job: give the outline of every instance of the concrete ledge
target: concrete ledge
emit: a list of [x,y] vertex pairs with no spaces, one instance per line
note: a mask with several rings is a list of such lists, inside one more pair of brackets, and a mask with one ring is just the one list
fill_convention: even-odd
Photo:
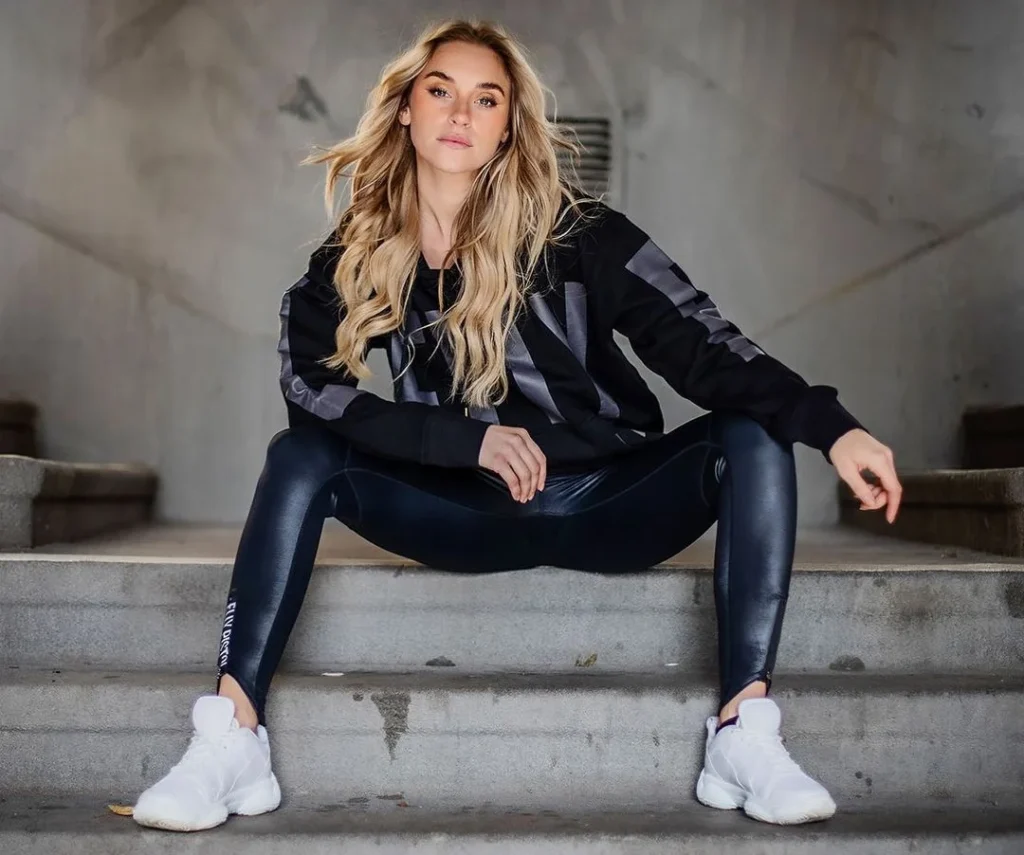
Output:
[[844,482],[838,483],[841,521],[875,533],[932,543],[961,546],[988,552],[1019,557],[1024,556],[1024,468],[937,470],[920,472],[900,473],[904,494],[899,516],[893,525],[887,524],[882,513],[860,512],[858,502]]
[[0,454],[15,454],[33,457],[38,453],[35,431],[37,408],[28,402],[0,400]]
[[156,474],[148,467],[132,464],[85,464],[43,460],[17,455],[0,455],[0,548],[27,548],[60,541],[72,541],[144,522],[150,519],[158,481]]

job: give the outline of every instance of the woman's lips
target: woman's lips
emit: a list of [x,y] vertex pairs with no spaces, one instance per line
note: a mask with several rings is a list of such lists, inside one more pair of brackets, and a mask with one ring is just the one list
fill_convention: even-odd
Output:
[[463,143],[448,139],[441,139],[442,144],[455,148],[467,148],[471,146],[467,143]]

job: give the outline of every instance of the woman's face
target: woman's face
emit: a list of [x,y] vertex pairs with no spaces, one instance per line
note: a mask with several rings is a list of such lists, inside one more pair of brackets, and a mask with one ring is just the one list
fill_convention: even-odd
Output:
[[410,136],[418,158],[439,171],[451,173],[475,172],[489,160],[508,136],[510,82],[498,55],[488,47],[460,42],[449,42],[437,47],[431,59],[412,85],[407,106],[399,113],[399,122],[410,127]]

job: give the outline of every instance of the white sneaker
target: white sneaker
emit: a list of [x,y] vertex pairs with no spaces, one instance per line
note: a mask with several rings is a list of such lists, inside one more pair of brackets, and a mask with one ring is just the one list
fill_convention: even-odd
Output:
[[726,809],[743,808],[747,815],[762,821],[780,824],[794,824],[826,819],[834,815],[837,806],[825,788],[806,774],[790,757],[779,734],[781,714],[774,700],[757,698],[742,701],[739,706],[739,720],[716,735],[717,717],[708,718],[705,764],[697,782],[696,795],[700,802],[711,807]]
[[256,733],[239,725],[234,717],[235,705],[231,698],[206,694],[193,705],[192,720],[195,730],[184,756],[162,779],[142,793],[134,807],[133,818],[140,825],[179,831],[194,831],[210,828],[225,822],[229,814],[255,815],[273,810],[280,804],[280,788],[271,768],[269,743],[266,729],[260,724]]

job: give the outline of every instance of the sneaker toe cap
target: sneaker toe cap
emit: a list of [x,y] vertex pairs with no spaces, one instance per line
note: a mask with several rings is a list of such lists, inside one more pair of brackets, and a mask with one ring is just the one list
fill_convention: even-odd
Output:
[[185,794],[151,789],[140,796],[133,810],[133,817],[137,824],[171,830],[188,831],[211,827],[225,820],[227,813],[225,806],[208,804]]

